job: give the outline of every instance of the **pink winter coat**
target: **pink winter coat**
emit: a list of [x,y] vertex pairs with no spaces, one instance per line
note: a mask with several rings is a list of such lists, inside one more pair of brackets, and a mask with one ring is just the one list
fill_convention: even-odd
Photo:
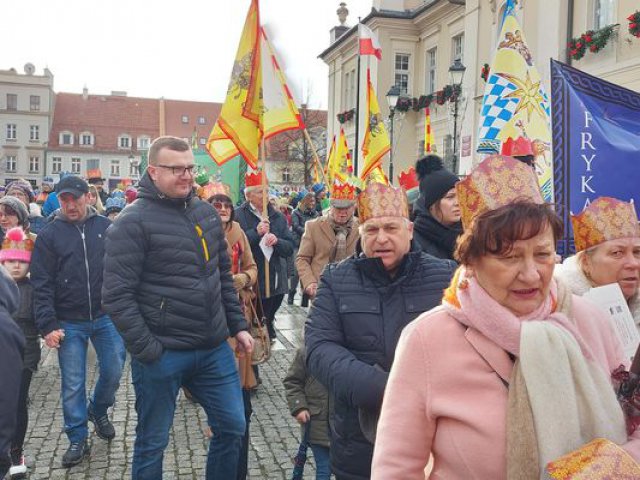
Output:
[[[498,480],[506,478],[506,419],[508,392],[507,385],[514,364],[505,350],[474,329],[465,327],[446,312],[441,306],[420,316],[403,331],[386,388],[377,434],[372,467],[372,480],[401,480],[423,479],[430,454],[434,457],[433,469],[428,479]],[[625,362],[621,345],[608,317],[590,302],[573,295],[573,314],[581,336],[590,347],[597,362],[610,372]],[[633,440],[624,447],[636,458],[640,458],[640,440]]]

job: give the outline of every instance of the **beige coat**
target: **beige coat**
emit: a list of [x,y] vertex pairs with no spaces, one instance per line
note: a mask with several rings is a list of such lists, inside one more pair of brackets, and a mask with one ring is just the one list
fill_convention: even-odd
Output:
[[[301,240],[296,260],[296,267],[304,289],[313,283],[318,283],[320,275],[329,261],[336,244],[336,237],[327,217],[322,217],[308,221],[305,225],[305,230]],[[350,233],[347,238],[347,253],[350,257],[355,251],[355,247],[359,236],[357,218],[354,217],[353,225]]]

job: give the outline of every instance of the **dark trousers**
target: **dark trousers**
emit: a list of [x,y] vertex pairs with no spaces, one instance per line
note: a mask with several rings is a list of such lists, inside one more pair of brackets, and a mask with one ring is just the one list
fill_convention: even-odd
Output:
[[11,444],[11,455],[13,463],[17,463],[23,452],[23,446],[28,424],[28,402],[30,385],[33,373],[30,369],[23,369],[18,403],[17,420],[16,429]]
[[246,480],[248,472],[248,453],[250,438],[249,430],[250,424],[250,419],[252,414],[251,395],[250,391],[243,389],[242,393],[243,397],[246,424],[246,428],[241,447],[237,472],[237,480]]
[[266,319],[267,326],[270,338],[275,340],[276,334],[274,325],[275,319],[275,315],[281,304],[284,298],[284,294],[279,294],[262,300],[263,309],[264,315]]

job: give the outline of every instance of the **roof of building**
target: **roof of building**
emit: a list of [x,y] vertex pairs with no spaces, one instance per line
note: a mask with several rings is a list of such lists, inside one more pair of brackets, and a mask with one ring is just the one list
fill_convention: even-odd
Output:
[[[197,133],[197,138],[208,138],[209,135],[220,113],[222,107],[222,103],[212,102],[205,102],[174,100],[164,100],[165,106],[165,134],[183,138],[191,138],[195,129]],[[183,116],[187,118],[183,123]],[[204,122],[200,123],[202,118]]]

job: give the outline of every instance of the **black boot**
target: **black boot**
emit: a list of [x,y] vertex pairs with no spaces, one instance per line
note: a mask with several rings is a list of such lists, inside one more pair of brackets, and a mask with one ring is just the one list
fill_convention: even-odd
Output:
[[289,305],[293,305],[294,299],[296,292],[297,291],[293,290],[288,292],[287,304]]
[[72,443],[68,449],[63,456],[62,461],[62,466],[66,468],[76,465],[82,462],[85,456],[88,456],[90,452],[90,446],[85,438],[82,442],[76,443]]
[[305,292],[302,297],[301,306],[301,307],[305,307],[305,308],[309,306],[309,297]]
[[94,423],[96,433],[98,437],[104,440],[112,440],[115,436],[115,430],[113,425],[109,419],[106,413],[98,418],[93,412],[93,408],[90,406],[88,410],[88,420]]

